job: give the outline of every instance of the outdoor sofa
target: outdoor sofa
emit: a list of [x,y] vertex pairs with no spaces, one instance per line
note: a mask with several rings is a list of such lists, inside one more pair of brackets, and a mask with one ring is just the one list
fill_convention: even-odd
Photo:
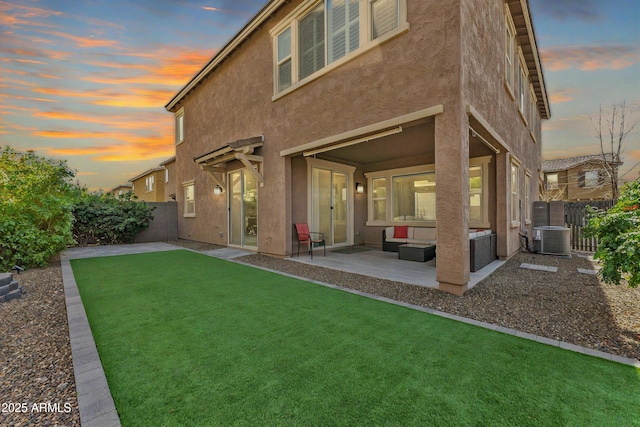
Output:
[[[382,247],[383,251],[398,252],[399,245],[406,244],[436,245],[436,228],[401,226],[391,227],[387,227],[382,230]],[[490,263],[497,258],[496,253],[496,234],[492,230],[476,229],[469,229],[470,263],[470,271],[474,272],[482,268]]]

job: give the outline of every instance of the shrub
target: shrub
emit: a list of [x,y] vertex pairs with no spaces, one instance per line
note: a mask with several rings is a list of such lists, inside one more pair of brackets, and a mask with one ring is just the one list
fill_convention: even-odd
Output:
[[615,206],[605,212],[594,209],[589,209],[587,225],[585,229],[589,237],[595,237],[599,239],[598,249],[593,258],[602,261],[603,266],[601,274],[605,282],[609,283],[620,284],[623,280],[627,281],[630,287],[638,287],[640,283],[640,177],[638,179],[624,187]]
[[19,153],[6,146],[0,153],[0,271],[7,271],[16,264],[26,267],[42,266],[53,256],[73,242],[71,231],[73,221],[72,210],[74,202],[79,193],[78,187],[71,182],[76,173],[67,166],[66,162],[40,157],[31,152]]
[[134,238],[137,233],[147,228],[153,218],[152,212],[154,208],[151,207],[144,202],[135,202],[129,193],[116,199],[113,195],[86,194],[79,200],[74,209],[73,214],[75,218],[73,233],[78,245],[83,246],[93,243],[104,245],[126,243],[133,243]]

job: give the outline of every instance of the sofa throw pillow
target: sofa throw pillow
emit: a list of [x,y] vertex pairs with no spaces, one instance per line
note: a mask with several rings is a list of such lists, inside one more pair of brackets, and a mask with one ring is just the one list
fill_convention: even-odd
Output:
[[407,238],[408,236],[408,226],[394,226],[394,238]]

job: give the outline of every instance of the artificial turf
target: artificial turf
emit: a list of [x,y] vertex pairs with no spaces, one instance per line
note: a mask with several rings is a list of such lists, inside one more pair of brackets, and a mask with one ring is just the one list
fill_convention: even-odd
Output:
[[183,250],[148,254],[72,260],[72,267],[113,396],[123,426],[298,425],[304,426],[331,425],[548,425],[640,425],[640,369],[556,348],[254,268]]

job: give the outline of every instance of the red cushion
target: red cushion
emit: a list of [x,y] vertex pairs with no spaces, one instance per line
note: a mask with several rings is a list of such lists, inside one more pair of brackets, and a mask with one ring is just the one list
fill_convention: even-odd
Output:
[[408,238],[408,226],[394,226],[394,238]]

